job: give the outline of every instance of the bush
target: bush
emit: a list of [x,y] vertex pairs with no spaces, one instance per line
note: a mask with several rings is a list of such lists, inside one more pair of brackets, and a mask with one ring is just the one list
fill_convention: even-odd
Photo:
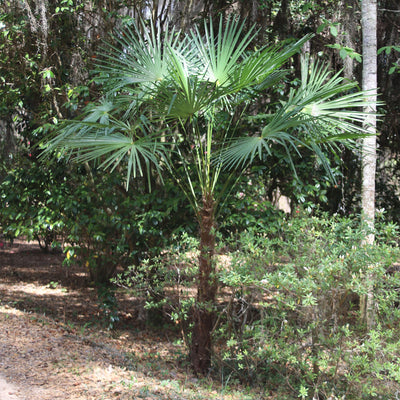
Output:
[[127,192],[119,186],[123,179],[116,174],[105,177],[94,177],[94,184],[83,183],[74,189],[74,196],[70,196],[66,214],[68,225],[68,231],[67,242],[71,245],[66,251],[77,257],[71,257],[66,261],[71,262],[78,261],[88,267],[92,282],[106,284],[114,274],[118,265],[126,268],[130,265],[140,266],[143,260],[150,259],[161,253],[162,249],[168,245],[172,233],[179,228],[179,224],[185,216],[180,205],[182,198],[175,193],[174,187],[167,185],[161,190],[155,190],[149,193],[144,190],[139,190]]
[[142,260],[158,254],[167,244],[172,233],[179,228],[183,220],[193,218],[181,205],[182,197],[168,181],[160,189],[149,192],[141,181],[132,184],[132,191],[126,192],[123,186],[123,177],[116,171],[105,175],[99,171],[64,163],[62,160],[39,163],[35,158],[21,156],[16,160],[12,168],[5,170],[0,185],[0,198],[2,209],[0,217],[0,234],[6,238],[23,237],[28,241],[37,240],[40,246],[47,251],[54,247],[64,246],[65,256],[65,264],[78,263],[87,267],[91,282],[106,284],[114,274],[118,266],[138,265]]
[[163,251],[161,255],[142,261],[140,265],[132,265],[112,280],[114,284],[128,291],[131,296],[135,296],[142,304],[138,314],[138,319],[147,324],[159,326],[161,322],[172,323],[179,331],[185,344],[189,345],[191,330],[191,308],[194,302],[192,291],[198,272],[197,258],[198,241],[184,232],[177,236],[173,235],[174,243]]
[[[374,246],[361,245],[365,233],[357,219],[321,216],[309,217],[300,213],[295,218],[286,218],[279,232],[269,236],[268,228],[261,233],[250,230],[240,235],[237,251],[232,254],[231,267],[221,271],[220,280],[231,289],[232,295],[221,313],[221,319],[224,323],[218,328],[219,336],[225,343],[216,357],[225,372],[273,390],[284,387],[287,398],[344,396],[348,399],[371,398],[380,394],[384,398],[400,389],[399,367],[396,360],[400,356],[399,327],[400,315],[398,291],[400,284],[400,274],[391,267],[399,254],[397,247],[386,244],[383,240]],[[367,333],[359,320],[359,298],[372,287],[374,291],[377,323],[375,329]]]
[[53,169],[47,170],[45,165],[40,165],[36,162],[21,158],[19,164],[10,169],[0,183],[0,199],[2,210],[0,217],[0,226],[4,235],[10,238],[21,236],[25,237],[28,241],[37,240],[43,250],[48,251],[53,244],[57,246],[57,240],[62,234],[66,226],[66,222],[62,215],[63,205],[63,199],[67,183],[63,178],[65,165],[55,164]]

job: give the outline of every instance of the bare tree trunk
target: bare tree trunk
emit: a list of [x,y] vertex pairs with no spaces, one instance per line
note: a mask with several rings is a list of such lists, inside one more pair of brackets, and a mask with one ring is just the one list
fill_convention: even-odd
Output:
[[211,194],[207,197],[203,198],[203,207],[200,211],[200,245],[199,266],[198,287],[197,300],[194,309],[194,325],[191,344],[190,355],[191,364],[195,373],[202,374],[207,373],[211,365],[212,345],[212,334],[215,318],[215,313],[214,308],[217,289],[217,280],[215,274],[215,267],[213,261],[215,250],[215,229],[214,212],[215,204]]
[[[337,42],[358,52],[357,43],[360,38],[357,29],[357,24],[354,23],[354,17],[356,12],[359,12],[359,0],[342,0],[339,7],[338,18],[338,22],[340,22],[342,27],[341,33],[337,38]],[[355,60],[351,57],[347,56],[343,61],[343,72],[344,76],[350,80],[354,80],[355,76]]]
[[274,21],[273,26],[274,31],[278,33],[280,39],[282,40],[288,36],[288,34],[289,36],[291,31],[290,20],[290,9],[288,0],[281,0],[281,4],[278,12],[276,16]]
[[[362,154],[362,204],[363,220],[371,231],[367,233],[365,240],[365,244],[373,244],[374,240],[374,235],[372,231],[374,227],[375,207],[375,185],[376,163],[376,103],[377,97],[376,93],[377,83],[377,0],[362,0],[362,21],[363,43],[363,78],[362,82],[363,90],[371,90],[372,94],[369,98],[371,104],[365,108],[366,112],[370,113],[366,121],[365,126],[372,135],[363,139]],[[368,289],[368,294],[361,300],[361,317],[369,329],[374,325],[374,304],[372,287]]]

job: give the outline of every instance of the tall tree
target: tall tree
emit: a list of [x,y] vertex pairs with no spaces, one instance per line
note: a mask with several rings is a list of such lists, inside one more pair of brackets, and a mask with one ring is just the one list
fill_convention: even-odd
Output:
[[[376,151],[376,126],[377,78],[377,0],[362,0],[362,18],[363,50],[363,71],[362,86],[364,91],[371,91],[369,97],[370,103],[364,108],[367,115],[364,127],[371,134],[363,139],[362,148],[362,207],[363,219],[369,229],[365,239],[365,244],[373,244],[374,240],[375,198]],[[371,289],[366,297],[362,302],[362,318],[369,328],[373,323],[373,293]]]

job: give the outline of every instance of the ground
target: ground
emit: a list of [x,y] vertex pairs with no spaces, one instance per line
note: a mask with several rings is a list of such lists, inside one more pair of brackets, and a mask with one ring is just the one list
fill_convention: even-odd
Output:
[[72,399],[76,400],[101,399],[161,399],[166,400],[229,399],[236,400],[269,398],[252,392],[247,394],[245,389],[240,387],[228,388],[223,381],[207,378],[196,378],[190,371],[186,357],[186,352],[178,332],[171,328],[156,329],[139,320],[137,302],[127,294],[118,294],[121,321],[115,331],[109,331],[101,326],[101,315],[98,308],[96,290],[87,285],[86,272],[77,266],[69,269],[62,266],[63,254],[43,253],[35,243],[17,241],[11,246],[3,246],[0,250],[0,400],[41,400]]

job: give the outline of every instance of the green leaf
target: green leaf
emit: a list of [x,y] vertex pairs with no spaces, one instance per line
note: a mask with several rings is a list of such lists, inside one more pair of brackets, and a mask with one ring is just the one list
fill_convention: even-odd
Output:
[[337,43],[336,43],[332,45],[326,45],[326,47],[335,49],[339,49],[340,50],[343,46]]
[[377,52],[377,55],[379,55],[383,52],[385,52],[387,56],[388,55],[390,54],[392,50],[399,52],[400,52],[400,47],[398,46],[386,46],[379,48]]
[[47,68],[40,72],[41,76],[42,74],[43,79],[51,79],[55,77],[54,73],[52,72],[50,68]]
[[300,87],[291,91],[288,101],[284,102],[280,110],[274,114],[264,116],[268,121],[264,127],[260,136],[248,137],[232,140],[221,153],[221,158],[226,166],[231,169],[243,168],[257,156],[261,159],[262,154],[271,155],[271,145],[279,145],[283,147],[288,156],[287,160],[295,172],[291,152],[299,152],[299,147],[310,148],[319,158],[329,173],[330,167],[322,150],[323,146],[331,147],[335,141],[342,141],[350,146],[349,140],[369,134],[362,126],[368,114],[359,110],[368,103],[367,98],[369,93],[353,91],[357,84],[346,81],[339,73],[332,76],[326,67],[318,63],[309,66],[308,61],[302,60],[302,81]]
[[339,52],[340,57],[344,60],[348,55],[348,53],[346,49],[344,48],[342,48]]
[[240,23],[236,17],[229,17],[225,22],[221,15],[217,36],[215,35],[213,25],[211,20],[204,24],[204,36],[201,35],[197,27],[191,34],[191,40],[195,46],[198,59],[196,63],[200,73],[207,81],[215,83],[218,86],[226,86],[231,84],[230,76],[236,67],[238,61],[245,55],[245,51],[250,45],[255,35],[254,26],[249,29],[244,35],[243,32],[244,22]]
[[329,22],[324,22],[323,24],[319,25],[316,32],[318,33],[316,34],[318,34],[325,30],[325,29],[329,24]]

